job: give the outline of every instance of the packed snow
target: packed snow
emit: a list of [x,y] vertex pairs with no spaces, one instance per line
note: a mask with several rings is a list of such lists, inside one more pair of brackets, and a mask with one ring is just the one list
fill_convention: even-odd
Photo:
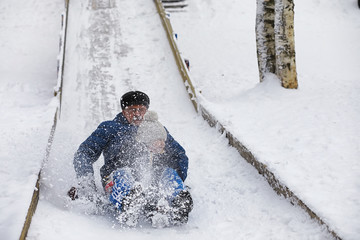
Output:
[[[42,171],[40,199],[27,239],[97,239],[101,238],[160,239],[317,239],[332,239],[326,229],[311,219],[305,212],[274,193],[265,180],[228,145],[225,137],[209,126],[196,113],[186,93],[153,1],[95,1],[79,0],[70,2],[70,9],[62,107],[50,156]],[[360,108],[359,93],[360,45],[360,13],[356,1],[324,0],[295,2],[295,33],[299,90],[282,89],[277,78],[269,75],[264,83],[259,83],[255,41],[255,21],[256,3],[250,0],[242,1],[229,0],[219,1],[189,0],[187,7],[180,11],[170,13],[170,18],[178,37],[178,44],[184,57],[190,59],[190,72],[201,103],[263,162],[337,233],[344,239],[356,239],[360,238],[359,167],[359,126]],[[111,119],[120,111],[119,98],[125,91],[137,89],[147,92],[151,99],[151,109],[158,112],[160,120],[187,151],[190,161],[188,183],[196,205],[187,224],[181,227],[154,229],[148,226],[127,229],[120,227],[113,218],[96,214],[90,203],[75,203],[66,198],[66,192],[76,181],[72,163],[73,155],[79,145],[96,127],[101,121]],[[5,239],[15,239],[19,237],[34,188],[38,172],[43,163],[46,146],[58,101],[52,94],[57,82],[56,74],[61,16],[64,6],[63,0],[51,1],[19,0],[0,2],[0,69],[1,149],[0,234]],[[101,158],[96,164],[96,170],[101,166]]]
[[[231,132],[254,153],[258,160],[262,162],[301,199],[344,239],[358,239],[360,235],[360,181],[359,174],[360,138],[358,134],[360,127],[359,75],[360,71],[360,12],[355,1],[324,0],[316,1],[307,0],[295,1],[295,42],[299,90],[288,90],[281,88],[278,78],[271,76],[261,84],[256,82],[258,72],[256,63],[255,32],[252,24],[255,14],[255,3],[232,1],[203,1],[199,0],[189,5],[187,11],[171,15],[172,26],[178,33],[178,41],[184,56],[190,60],[192,78],[196,88],[201,92],[201,103]],[[214,40],[221,34],[223,41]],[[211,9],[204,14],[203,9]],[[197,41],[202,43],[199,48]],[[195,21],[192,16],[197,16]]]
[[18,1],[0,1],[0,8],[0,111],[0,133],[1,137],[0,164],[0,229],[1,239],[18,239],[20,235],[44,155],[57,103],[53,97],[53,89],[56,84],[57,75],[57,57],[59,45],[60,15],[63,10],[63,0],[49,1],[20,0]]

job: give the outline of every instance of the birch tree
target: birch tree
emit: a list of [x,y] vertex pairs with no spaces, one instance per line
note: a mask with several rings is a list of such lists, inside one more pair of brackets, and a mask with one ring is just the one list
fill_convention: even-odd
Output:
[[273,73],[277,75],[281,81],[282,86],[286,88],[297,88],[298,86],[296,69],[295,54],[294,31],[294,5],[293,0],[257,0],[256,31],[257,52],[259,69],[260,81],[263,81],[266,73]]
[[294,5],[293,0],[275,0],[275,28],[274,26],[275,34],[275,41],[276,61],[276,65],[277,75],[281,80],[283,87],[288,88],[296,88],[298,87],[296,67],[295,56],[294,28]]
[[275,18],[275,0],[257,0],[256,30],[256,36],[257,52],[259,72],[261,83],[264,79],[264,75],[268,72],[275,73],[276,69],[275,46],[274,26],[275,22],[274,20]]

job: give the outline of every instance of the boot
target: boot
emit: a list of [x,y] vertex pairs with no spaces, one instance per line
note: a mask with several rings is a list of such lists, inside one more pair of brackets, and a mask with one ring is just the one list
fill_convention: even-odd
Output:
[[176,196],[172,202],[172,220],[174,225],[180,225],[186,223],[187,223],[189,214],[193,208],[193,201],[189,191],[185,190],[183,190]]
[[139,218],[143,211],[143,207],[145,200],[145,196],[140,185],[130,190],[130,192],[127,196],[126,195],[122,201],[121,212],[117,219],[122,223],[126,224],[126,225],[131,227],[135,227],[138,223]]
[[148,213],[147,211],[146,216],[148,220],[154,228],[162,228],[167,227],[171,224],[170,219],[171,206],[170,208],[169,203],[165,198],[161,198],[160,200],[155,203],[148,204],[147,207]]

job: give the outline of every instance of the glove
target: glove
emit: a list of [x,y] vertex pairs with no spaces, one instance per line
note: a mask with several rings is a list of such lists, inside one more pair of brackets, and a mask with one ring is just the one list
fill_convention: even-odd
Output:
[[68,192],[68,196],[72,199],[70,200],[75,200],[79,198],[80,197],[78,196],[83,197],[83,196],[89,198],[91,201],[92,196],[96,193],[96,187],[94,177],[92,174],[89,174],[89,175],[79,178],[79,182],[77,187],[71,187],[69,191]]
[[68,196],[72,199],[70,200],[74,200],[78,199],[78,192],[77,188],[73,187],[70,187],[72,188],[68,191],[67,195],[68,193]]

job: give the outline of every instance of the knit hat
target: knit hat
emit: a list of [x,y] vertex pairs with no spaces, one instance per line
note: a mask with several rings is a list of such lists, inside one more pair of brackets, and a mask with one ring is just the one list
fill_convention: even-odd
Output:
[[144,93],[140,91],[131,91],[126,93],[121,97],[120,102],[122,110],[124,110],[126,107],[136,105],[142,105],[146,107],[147,108],[149,107],[150,101],[149,97]]
[[161,140],[166,141],[167,135],[167,133],[165,129],[162,124],[158,121],[158,116],[156,112],[152,111],[148,111],[144,116],[144,120],[140,125],[137,132],[136,139],[139,142],[146,143],[144,144],[149,145],[157,140]]

